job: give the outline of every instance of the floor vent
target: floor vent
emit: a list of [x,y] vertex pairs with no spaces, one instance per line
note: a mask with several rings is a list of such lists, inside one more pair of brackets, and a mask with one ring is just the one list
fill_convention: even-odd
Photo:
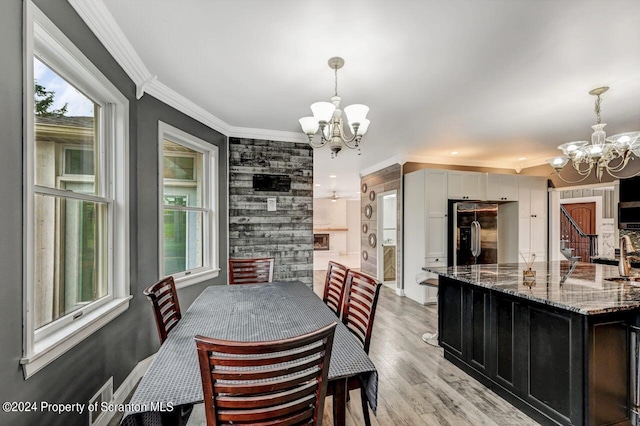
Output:
[[108,411],[103,411],[102,409],[103,403],[113,403],[113,377],[110,377],[108,381],[103,385],[91,399],[89,402],[89,426],[100,425],[103,421],[108,413]]

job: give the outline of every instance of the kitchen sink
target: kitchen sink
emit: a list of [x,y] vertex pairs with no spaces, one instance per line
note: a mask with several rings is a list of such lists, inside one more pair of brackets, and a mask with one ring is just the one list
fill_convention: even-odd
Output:
[[615,282],[627,282],[631,284],[640,285],[640,277],[639,277],[633,276],[635,277],[613,277],[605,278],[605,280]]

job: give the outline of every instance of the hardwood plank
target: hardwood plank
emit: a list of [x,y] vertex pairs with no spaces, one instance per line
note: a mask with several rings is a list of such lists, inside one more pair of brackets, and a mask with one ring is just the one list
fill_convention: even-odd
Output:
[[[428,345],[421,340],[423,332],[437,329],[437,309],[435,305],[423,306],[407,298],[398,297],[392,289],[382,287],[378,305],[370,351],[370,355],[379,372],[378,416],[371,416],[372,425],[538,425],[532,419],[456,367],[444,358],[442,349]],[[363,425],[362,415],[358,392],[351,392],[351,399],[347,406],[346,425]],[[314,271],[314,292],[321,294],[326,271]],[[332,425],[331,404],[328,398],[325,408],[324,424]]]

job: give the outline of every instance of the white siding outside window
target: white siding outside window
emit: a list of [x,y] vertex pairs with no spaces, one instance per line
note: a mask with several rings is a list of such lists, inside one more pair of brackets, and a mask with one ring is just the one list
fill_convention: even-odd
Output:
[[[128,127],[128,101],[106,77],[30,2],[26,2],[25,25],[25,197],[24,346],[22,364],[27,378],[96,331],[128,308],[131,297],[129,288]],[[34,98],[41,100],[51,94],[63,103],[36,112]]]
[[218,253],[218,226],[217,193],[218,147],[163,122],[159,122],[158,130],[159,152],[159,270],[160,277],[173,275],[179,288],[219,276]]

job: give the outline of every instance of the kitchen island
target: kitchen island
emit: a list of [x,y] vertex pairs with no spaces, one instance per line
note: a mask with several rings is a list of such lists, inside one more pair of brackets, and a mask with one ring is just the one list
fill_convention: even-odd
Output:
[[523,279],[524,263],[463,266],[446,268],[426,267],[422,269],[439,275],[438,315],[439,343],[444,349],[446,358],[543,424],[630,424],[631,409],[630,384],[630,326],[637,325],[637,315],[640,310],[640,287],[606,279],[618,276],[617,267],[577,262],[559,261],[534,263],[535,279]]

